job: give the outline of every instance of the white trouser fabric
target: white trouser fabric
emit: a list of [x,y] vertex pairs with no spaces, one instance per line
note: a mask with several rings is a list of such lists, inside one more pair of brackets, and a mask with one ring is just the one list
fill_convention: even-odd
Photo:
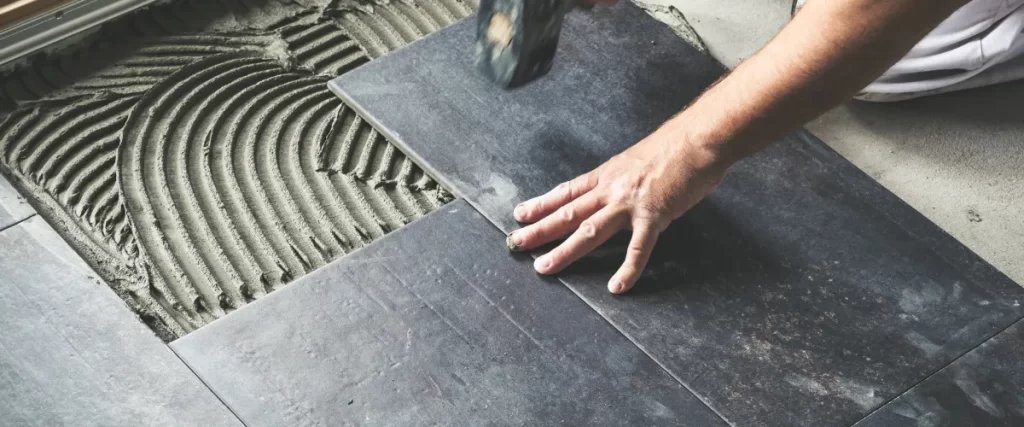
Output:
[[874,82],[865,88],[856,98],[869,101],[895,101],[1001,83],[1024,78],[1024,0],[972,0],[956,11],[910,50],[905,57],[895,64]]

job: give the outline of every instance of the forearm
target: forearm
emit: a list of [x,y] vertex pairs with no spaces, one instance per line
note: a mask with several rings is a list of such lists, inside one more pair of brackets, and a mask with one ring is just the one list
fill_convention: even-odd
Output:
[[625,227],[633,231],[622,265],[609,281],[608,289],[616,294],[626,291],[638,281],[662,231],[718,186],[731,162],[750,154],[853,95],[886,70],[926,34],[966,0],[812,0],[775,39],[657,131],[599,167],[515,208],[516,221],[532,224],[509,235],[509,248],[529,250],[568,236],[561,244],[535,260],[535,269],[542,274],[554,274],[599,246]]
[[809,2],[773,40],[701,96],[685,110],[665,124],[657,133],[663,137],[682,141],[690,155],[697,151],[716,161],[730,163],[756,151],[853,96],[897,61],[925,35],[967,0],[818,0]]

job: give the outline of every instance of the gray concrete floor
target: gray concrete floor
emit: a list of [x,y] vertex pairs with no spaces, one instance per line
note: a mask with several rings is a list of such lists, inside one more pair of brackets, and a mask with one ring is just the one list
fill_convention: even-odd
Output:
[[[995,86],[899,103],[875,104],[853,101],[837,108],[808,124],[807,128],[842,155],[1019,284],[1024,284],[1024,129],[1019,106],[1024,99],[1024,81]],[[643,3],[676,8],[684,15],[715,57],[730,68],[754,53],[789,21],[790,0],[639,0]]]

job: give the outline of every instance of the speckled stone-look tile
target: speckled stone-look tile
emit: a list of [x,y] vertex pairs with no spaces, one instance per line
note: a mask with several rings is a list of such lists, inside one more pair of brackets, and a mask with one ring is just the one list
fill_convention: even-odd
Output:
[[[622,259],[625,241],[613,242],[560,276],[561,280],[730,422],[739,425],[850,425],[1022,317],[1023,290],[811,135],[800,130],[735,166],[721,187],[664,233],[645,277],[632,293],[618,297],[605,292],[606,283]],[[647,135],[721,75],[722,69],[634,7],[623,1],[618,7],[568,16],[554,68],[546,78],[514,91],[501,91],[479,76],[473,64],[473,22],[463,22],[332,81],[332,88],[441,181],[463,195],[506,234],[519,226],[510,217],[514,205],[590,169]]]
[[240,422],[170,349],[139,321],[123,303],[44,221],[36,216],[0,232],[0,426],[241,426]]
[[910,425],[923,426],[982,426],[989,427],[1004,426],[1008,427],[1024,425],[1024,338],[1024,321],[1020,321],[949,365],[855,425],[857,427],[893,427]]
[[506,230],[516,226],[509,213],[513,205],[541,189],[548,190],[562,181],[598,166],[611,155],[643,137],[682,108],[722,74],[721,67],[681,40],[673,31],[626,1],[613,8],[598,7],[588,12],[577,11],[568,15],[550,74],[522,87],[507,91],[495,87],[476,70],[474,53],[475,21],[472,17],[331,81],[328,86],[379,129],[393,136],[409,155],[430,170],[441,181],[479,209],[483,215]]
[[251,426],[310,425],[369,425],[392,426],[433,425],[568,425],[717,426],[725,424],[693,395],[559,282],[536,276],[528,256],[509,254],[497,229],[461,199],[200,330],[172,343],[172,348]]

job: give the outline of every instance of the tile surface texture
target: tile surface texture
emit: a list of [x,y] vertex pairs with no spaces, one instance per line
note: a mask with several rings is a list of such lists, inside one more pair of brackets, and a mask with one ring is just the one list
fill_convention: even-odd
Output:
[[45,222],[36,216],[0,233],[0,394],[0,426],[50,426],[63,425],[86,426],[241,426],[237,419],[202,383],[175,354],[144,326]]
[[[561,276],[562,281],[733,423],[761,425],[850,425],[1021,317],[1023,290],[809,134],[800,130],[734,168],[720,188],[664,234],[644,280],[629,296],[615,297],[604,292],[605,284],[622,257],[624,241],[614,242]],[[332,82],[332,88],[442,181],[463,195],[506,233],[517,227],[510,215],[513,205],[591,168],[652,131],[722,73],[720,69],[634,7],[626,4],[569,17],[553,70],[548,77],[516,91],[503,92],[478,77],[473,65],[471,22],[463,22]]]
[[808,124],[807,128],[858,167],[1019,284],[1024,284],[1024,191],[1024,122],[1019,113],[1019,105],[1024,96],[1024,80],[1005,84],[891,104],[852,102],[837,108]]
[[[721,68],[678,38],[675,33],[625,1],[621,6],[571,14],[567,19],[551,73],[529,85],[506,92],[492,86],[474,69],[474,19],[465,20],[390,56],[384,64],[369,64],[331,82],[330,87],[344,98],[351,97],[370,123],[389,120],[376,128],[388,130],[416,158],[449,188],[460,192],[489,219],[507,229],[516,224],[506,212],[529,192],[548,190],[562,180],[594,168],[629,142],[637,141],[684,106],[722,73]],[[621,52],[634,52],[629,59],[620,58]]]
[[725,424],[682,386],[558,281],[536,276],[527,255],[509,255],[498,230],[464,201],[457,201],[211,325],[172,343],[172,347],[249,426],[303,425],[678,425],[711,426]]
[[0,230],[3,230],[35,214],[34,210],[27,202],[7,180],[7,179],[0,174]]
[[945,368],[857,424],[856,427],[873,427],[915,425],[922,426],[1024,426],[1024,361],[1021,357],[1024,352],[1024,323],[1018,322]]

